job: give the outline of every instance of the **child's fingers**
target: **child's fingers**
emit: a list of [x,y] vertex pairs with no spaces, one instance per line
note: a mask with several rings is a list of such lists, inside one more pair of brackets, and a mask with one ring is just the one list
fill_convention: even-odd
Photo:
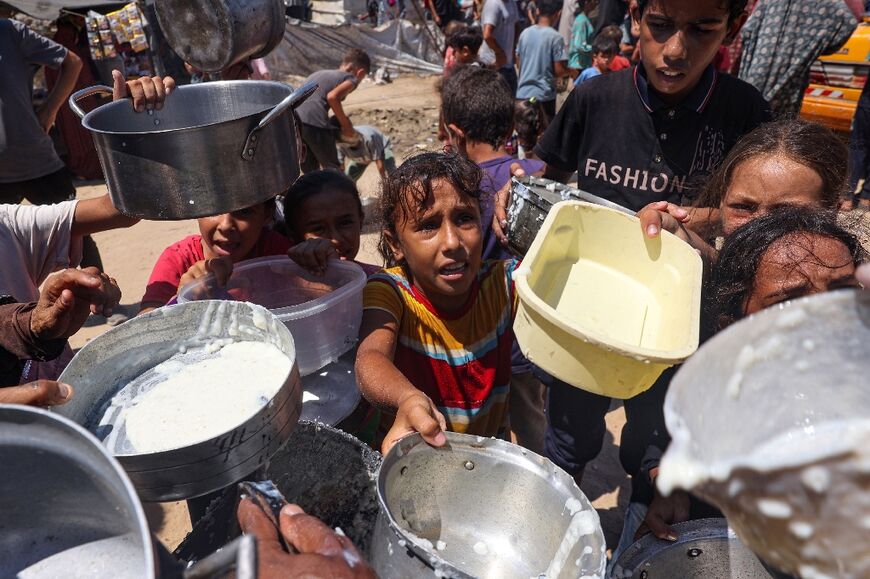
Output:
[[647,237],[654,238],[659,235],[663,227],[663,212],[656,206],[659,204],[651,204],[641,210],[638,214],[641,229]]

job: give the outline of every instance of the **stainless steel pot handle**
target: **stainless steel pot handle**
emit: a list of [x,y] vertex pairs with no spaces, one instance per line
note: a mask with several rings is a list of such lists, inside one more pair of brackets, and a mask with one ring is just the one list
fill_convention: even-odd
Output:
[[246,139],[242,154],[243,159],[248,160],[252,159],[256,151],[258,139],[257,133],[272,122],[289,108],[295,108],[303,102],[317,90],[318,86],[315,82],[309,82],[294,91],[279,103],[261,119],[257,126],[251,130]]
[[113,90],[112,88],[104,85],[96,85],[78,91],[72,94],[68,99],[68,103],[73,112],[81,118],[85,117],[85,112],[78,106],[77,101],[96,94],[101,94],[105,93],[112,94]]
[[235,579],[257,579],[257,562],[256,541],[254,535],[243,535],[220,550],[212,554],[184,572],[184,579],[209,579],[226,576],[230,570],[235,569]]

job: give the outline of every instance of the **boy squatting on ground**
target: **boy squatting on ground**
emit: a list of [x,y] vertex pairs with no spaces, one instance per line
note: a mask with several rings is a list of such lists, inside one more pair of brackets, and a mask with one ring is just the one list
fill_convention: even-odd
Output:
[[[631,11],[633,32],[638,36],[643,60],[638,66],[599,77],[574,89],[536,147],[534,152],[548,164],[547,176],[564,182],[577,169],[579,185],[585,190],[636,211],[653,202],[665,200],[675,204],[688,204],[698,191],[698,187],[721,162],[734,144],[745,134],[770,118],[769,107],[756,89],[741,81],[718,73],[710,66],[721,44],[734,38],[746,18],[745,0],[643,0]],[[547,456],[579,480],[587,463],[599,453],[605,430],[604,417],[611,403],[608,398],[597,396],[554,380],[549,393],[550,422],[545,442]],[[493,229],[503,242],[508,190],[499,193]],[[629,400],[625,404],[628,419],[623,440],[631,433],[632,416],[644,413]],[[623,456],[623,466],[629,474],[637,473],[639,457]]]
[[369,56],[362,50],[353,48],[347,51],[338,69],[317,71],[305,79],[304,83],[316,82],[319,88],[296,109],[300,124],[300,135],[307,149],[307,153],[301,164],[302,173],[306,173],[321,168],[341,169],[336,148],[336,137],[335,130],[329,121],[328,111],[332,111],[341,128],[340,132],[343,137],[353,140],[357,138],[353,125],[343,109],[342,102],[348,95],[356,89],[359,83],[370,71],[371,64]]

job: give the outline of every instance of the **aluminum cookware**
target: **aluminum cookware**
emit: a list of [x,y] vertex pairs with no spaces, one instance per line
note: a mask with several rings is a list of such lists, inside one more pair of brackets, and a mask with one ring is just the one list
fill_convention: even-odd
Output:
[[151,578],[155,576],[155,554],[144,513],[133,486],[125,473],[94,436],[70,420],[44,410],[24,406],[0,405],[0,555],[0,577],[51,577],[80,578],[100,577],[131,578]]
[[[240,480],[263,464],[293,432],[300,414],[302,391],[296,363],[293,338],[285,326],[264,308],[243,302],[200,301],[161,308],[133,319],[96,338],[78,352],[59,379],[75,387],[75,395],[70,402],[53,410],[84,426],[116,449],[115,456],[127,472],[142,499],[148,501],[166,501],[191,498],[215,491]],[[283,384],[269,402],[245,422],[217,437],[192,445],[162,452],[134,453],[124,450],[123,441],[112,442],[111,433],[113,425],[100,426],[109,400],[135,378],[184,349],[222,339],[229,339],[272,343],[293,360],[291,371],[281,379]]]
[[231,212],[263,202],[285,191],[299,175],[299,137],[292,111],[317,89],[317,84],[309,83],[294,91],[285,83],[266,81],[221,81],[178,87],[166,100],[162,109],[138,113],[124,100],[105,104],[86,114],[75,102],[97,93],[111,93],[111,87],[95,86],[74,93],[69,100],[70,107],[81,117],[83,126],[91,132],[114,205],[124,214],[144,219],[167,220],[189,219]]
[[381,508],[371,550],[371,563],[383,579],[411,577],[490,577],[527,579],[544,575],[549,579],[603,578],[605,568],[605,542],[597,513],[569,475],[544,458],[505,441],[447,432],[447,445],[441,448],[428,446],[417,433],[400,440],[385,457],[378,476],[378,498]]
[[[354,543],[364,556],[368,558],[378,511],[378,504],[375,480],[381,461],[379,453],[349,434],[321,423],[301,421],[287,441],[261,469],[251,475],[247,480],[272,480],[287,500],[300,505],[306,512],[319,518],[332,528],[339,527]],[[236,488],[229,488],[211,504],[206,512],[174,553],[177,558],[184,561],[196,561],[222,547],[240,534],[236,520]]]
[[676,542],[665,541],[648,534],[630,546],[620,557],[613,568],[612,575],[614,579],[640,578],[649,579],[755,579],[784,578],[785,576],[768,571],[759,560],[738,538],[723,518],[695,520],[672,525],[679,538]]
[[225,69],[248,58],[260,58],[271,52],[283,39],[285,23],[285,8],[282,0],[155,0],[155,9],[158,21],[167,41],[180,58],[198,69],[208,72],[217,72]]
[[633,211],[610,201],[579,189],[570,187],[558,182],[533,176],[526,176],[521,178],[512,178],[510,203],[507,209],[508,233],[509,248],[518,256],[525,256],[553,205],[565,200],[579,200],[614,209],[634,216]]
[[815,295],[772,306],[730,326],[710,339],[683,365],[670,384],[664,406],[665,421],[672,440],[662,460],[656,486],[665,494],[676,488],[688,490],[720,508],[742,541],[765,561],[788,573],[804,577],[870,578],[870,551],[867,547],[870,525],[870,389],[867,382],[870,375],[870,290],[847,289]]

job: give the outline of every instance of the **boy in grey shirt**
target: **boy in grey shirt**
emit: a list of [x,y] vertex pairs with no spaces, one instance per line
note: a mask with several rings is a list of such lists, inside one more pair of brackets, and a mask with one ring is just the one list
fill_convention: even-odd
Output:
[[563,37],[552,25],[559,21],[562,5],[561,0],[540,0],[538,7],[538,22],[522,32],[518,42],[516,54],[520,74],[516,99],[521,100],[535,99],[540,102],[546,117],[545,125],[556,115],[556,78],[568,76],[567,53]]

